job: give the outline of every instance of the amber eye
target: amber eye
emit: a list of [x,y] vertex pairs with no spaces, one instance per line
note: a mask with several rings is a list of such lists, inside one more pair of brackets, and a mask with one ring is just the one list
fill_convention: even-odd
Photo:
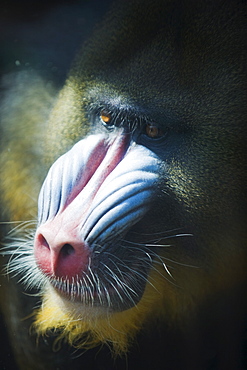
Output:
[[103,123],[107,125],[112,125],[112,118],[111,114],[107,111],[106,110],[102,110],[100,113],[100,117]]
[[163,134],[161,130],[156,126],[153,124],[147,124],[146,127],[145,131],[146,131],[147,136],[151,138],[157,138],[162,136]]

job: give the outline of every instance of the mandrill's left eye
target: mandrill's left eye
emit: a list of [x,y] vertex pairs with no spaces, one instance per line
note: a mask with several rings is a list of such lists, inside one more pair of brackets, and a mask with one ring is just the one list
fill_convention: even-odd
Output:
[[159,138],[163,136],[163,133],[161,129],[153,124],[147,124],[145,128],[145,132],[148,137],[153,138]]

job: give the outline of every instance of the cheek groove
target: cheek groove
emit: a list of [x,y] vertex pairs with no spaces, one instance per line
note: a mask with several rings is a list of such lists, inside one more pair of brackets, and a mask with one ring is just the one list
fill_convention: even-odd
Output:
[[[109,144],[105,138],[101,135],[95,135],[92,141],[92,136],[78,142],[71,150],[60,157],[57,160],[51,167],[41,189],[38,202],[38,216],[39,224],[42,224],[51,219],[58,213],[79,194],[82,188],[85,187],[88,182],[103,159],[108,148]],[[73,189],[73,196],[71,194]]]
[[[58,278],[75,279],[87,271],[89,260],[96,244],[99,243],[103,250],[113,239],[117,245],[131,227],[140,220],[149,209],[153,197],[155,185],[158,176],[159,162],[158,158],[148,149],[139,145],[130,145],[130,135],[121,133],[112,138],[93,135],[76,144],[68,153],[58,159],[51,168],[42,188],[39,201],[41,220],[35,237],[34,252],[37,264],[44,274]],[[54,190],[54,185],[60,188]],[[44,209],[45,215],[41,216]]]

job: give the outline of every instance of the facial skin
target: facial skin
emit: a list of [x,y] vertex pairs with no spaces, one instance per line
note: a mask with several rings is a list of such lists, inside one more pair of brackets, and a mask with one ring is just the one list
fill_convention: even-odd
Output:
[[[39,194],[37,227],[32,231],[31,240],[18,246],[17,256],[10,264],[11,273],[21,273],[27,286],[40,290],[42,294],[42,305],[35,314],[35,329],[41,335],[54,328],[71,344],[82,348],[93,347],[101,343],[110,343],[116,355],[126,352],[139,331],[155,322],[192,323],[191,317],[204,310],[210,300],[220,302],[245,282],[245,248],[246,240],[245,193],[244,184],[246,175],[243,166],[245,156],[246,104],[244,73],[244,6],[218,0],[214,5],[203,2],[133,1],[118,3],[78,56],[63,89],[60,93],[42,133],[39,158],[42,168],[40,178],[45,178]],[[17,168],[23,168],[13,146],[11,150]],[[7,181],[3,187],[4,200],[7,207],[9,187]],[[25,180],[25,189],[29,188],[29,181]],[[28,176],[35,177],[30,169]]]
[[79,142],[53,165],[43,186],[39,201],[40,225],[37,230],[34,245],[34,254],[36,263],[42,272],[50,278],[51,285],[67,298],[80,302],[82,306],[101,307],[111,311],[120,311],[130,308],[138,302],[143,292],[151,262],[146,249],[141,250],[142,245],[132,242],[131,236],[127,236],[128,232],[139,222],[148,211],[155,196],[154,189],[160,160],[147,148],[137,145],[131,140],[132,134],[126,133],[121,129],[119,133],[111,137],[104,135],[91,135]]

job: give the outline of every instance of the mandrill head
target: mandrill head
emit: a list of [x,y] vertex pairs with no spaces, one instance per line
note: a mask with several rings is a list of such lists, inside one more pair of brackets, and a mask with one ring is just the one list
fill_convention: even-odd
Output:
[[[71,344],[80,347],[92,347],[101,343],[110,343],[116,354],[124,352],[139,330],[160,321],[173,322],[185,322],[213,296],[222,297],[243,281],[245,273],[244,262],[246,238],[245,196],[243,162],[245,155],[246,97],[243,79],[244,63],[244,40],[242,10],[229,0],[222,5],[220,0],[213,3],[202,1],[136,1],[118,3],[76,59],[70,75],[55,104],[47,124],[42,130],[42,143],[36,165],[51,166],[40,192],[38,204],[38,224],[31,248],[26,244],[16,252],[21,256],[11,262],[12,271],[22,270],[27,285],[42,290],[42,305],[35,313],[35,328],[41,334],[53,329]],[[36,177],[30,169],[30,178]],[[16,163],[20,160],[17,154]]]

